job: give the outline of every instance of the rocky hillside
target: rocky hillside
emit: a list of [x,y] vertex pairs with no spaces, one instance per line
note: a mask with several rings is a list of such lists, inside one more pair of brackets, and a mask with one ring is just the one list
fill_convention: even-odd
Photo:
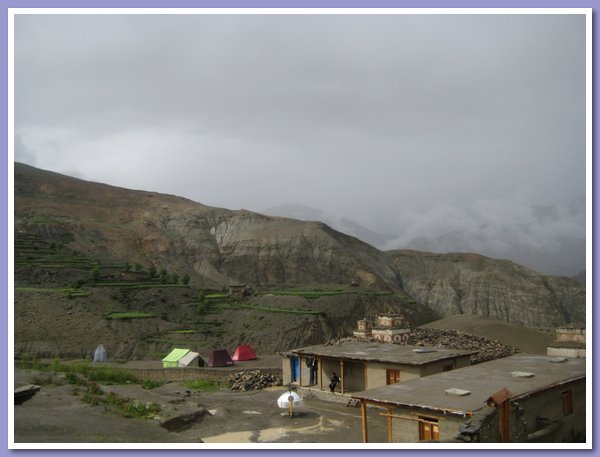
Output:
[[381,252],[363,242],[333,230],[324,224],[316,222],[302,222],[286,218],[270,217],[247,211],[233,211],[205,206],[182,198],[148,192],[134,191],[83,181],[15,163],[15,228],[54,240],[68,239],[71,247],[83,253],[109,261],[126,261],[132,264],[163,266],[170,271],[189,272],[193,283],[209,287],[224,287],[231,283],[243,283],[261,286],[274,285],[348,285],[353,281],[365,286],[379,289],[399,286],[395,279],[395,272],[387,265]]
[[405,290],[419,302],[428,306],[441,315],[470,314],[538,327],[552,327],[566,323],[585,323],[585,287],[571,278],[545,276],[507,260],[492,259],[476,254],[437,254],[405,250],[387,252],[390,264],[398,272]]
[[247,284],[258,290],[278,289],[344,289],[352,285],[364,291],[402,294],[434,316],[468,313],[529,325],[549,326],[582,321],[585,315],[585,286],[570,279],[544,276],[510,262],[494,260],[473,254],[452,254],[440,255],[411,251],[383,252],[355,238],[336,231],[322,223],[267,216],[242,210],[236,211],[209,207],[183,198],[155,193],[129,190],[72,178],[15,163],[15,231],[20,234],[37,237],[48,243],[57,243],[92,259],[102,265],[135,265],[146,270],[153,268],[190,277],[189,287],[222,289],[231,284]]

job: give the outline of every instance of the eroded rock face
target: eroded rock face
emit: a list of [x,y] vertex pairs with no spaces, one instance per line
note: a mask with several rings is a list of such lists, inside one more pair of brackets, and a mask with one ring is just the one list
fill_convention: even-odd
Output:
[[243,210],[235,211],[209,207],[175,196],[129,190],[75,179],[15,163],[15,229],[35,233],[46,239],[68,240],[69,247],[102,261],[139,263],[145,267],[152,265],[165,268],[170,272],[189,273],[192,287],[221,288],[233,283],[241,283],[260,288],[279,287],[314,288],[346,287],[352,284],[375,291],[407,292],[417,303],[428,307],[441,317],[464,312],[534,326],[554,326],[585,321],[585,286],[571,279],[545,276],[508,261],[495,260],[474,254],[449,254],[441,255],[412,251],[394,251],[385,253],[359,240],[336,231],[322,223],[267,216]]
[[475,254],[436,254],[412,251],[393,251],[388,254],[391,263],[398,271],[406,291],[421,303],[428,306],[443,316],[458,314],[473,314],[531,326],[552,327],[568,323],[585,322],[585,287],[570,278],[545,276],[507,260],[496,260]]

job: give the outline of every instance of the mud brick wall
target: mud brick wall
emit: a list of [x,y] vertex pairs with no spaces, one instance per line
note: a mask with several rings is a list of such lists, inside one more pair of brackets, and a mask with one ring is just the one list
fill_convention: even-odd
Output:
[[[226,381],[230,375],[239,372],[254,370],[241,370],[219,369],[200,367],[198,368],[166,368],[144,369],[127,369],[137,378],[143,381],[147,379],[164,382],[174,382],[198,380],[200,379],[218,381]],[[282,368],[261,368],[261,372],[275,375],[281,377],[282,375]]]

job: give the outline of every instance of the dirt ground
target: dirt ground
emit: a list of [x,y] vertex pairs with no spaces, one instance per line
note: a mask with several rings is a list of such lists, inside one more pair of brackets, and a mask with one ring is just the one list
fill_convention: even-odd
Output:
[[[305,396],[302,407],[296,408],[291,418],[287,409],[280,409],[275,400],[287,390],[281,387],[249,392],[238,392],[224,389],[211,393],[186,392],[187,388],[179,383],[170,383],[151,390],[142,389],[140,385],[119,385],[101,386],[105,392],[113,392],[145,402],[155,402],[161,406],[161,413],[153,419],[127,419],[103,406],[92,406],[83,402],[80,395],[74,395],[75,386],[63,382],[59,378],[45,386],[33,398],[14,408],[14,443],[21,443],[214,443],[362,443],[362,438],[360,409]],[[386,421],[376,410],[368,410],[370,442],[386,442]],[[15,386],[32,383],[41,373],[31,370],[15,369]],[[173,419],[170,432],[160,424],[169,418]],[[195,417],[195,421],[186,422],[185,418]]]

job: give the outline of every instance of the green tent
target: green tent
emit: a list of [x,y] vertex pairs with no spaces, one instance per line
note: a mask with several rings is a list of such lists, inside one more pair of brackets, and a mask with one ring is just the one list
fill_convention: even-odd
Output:
[[185,349],[175,348],[164,358],[162,360],[164,368],[174,367],[178,367],[178,361],[183,357],[190,352],[190,349]]

